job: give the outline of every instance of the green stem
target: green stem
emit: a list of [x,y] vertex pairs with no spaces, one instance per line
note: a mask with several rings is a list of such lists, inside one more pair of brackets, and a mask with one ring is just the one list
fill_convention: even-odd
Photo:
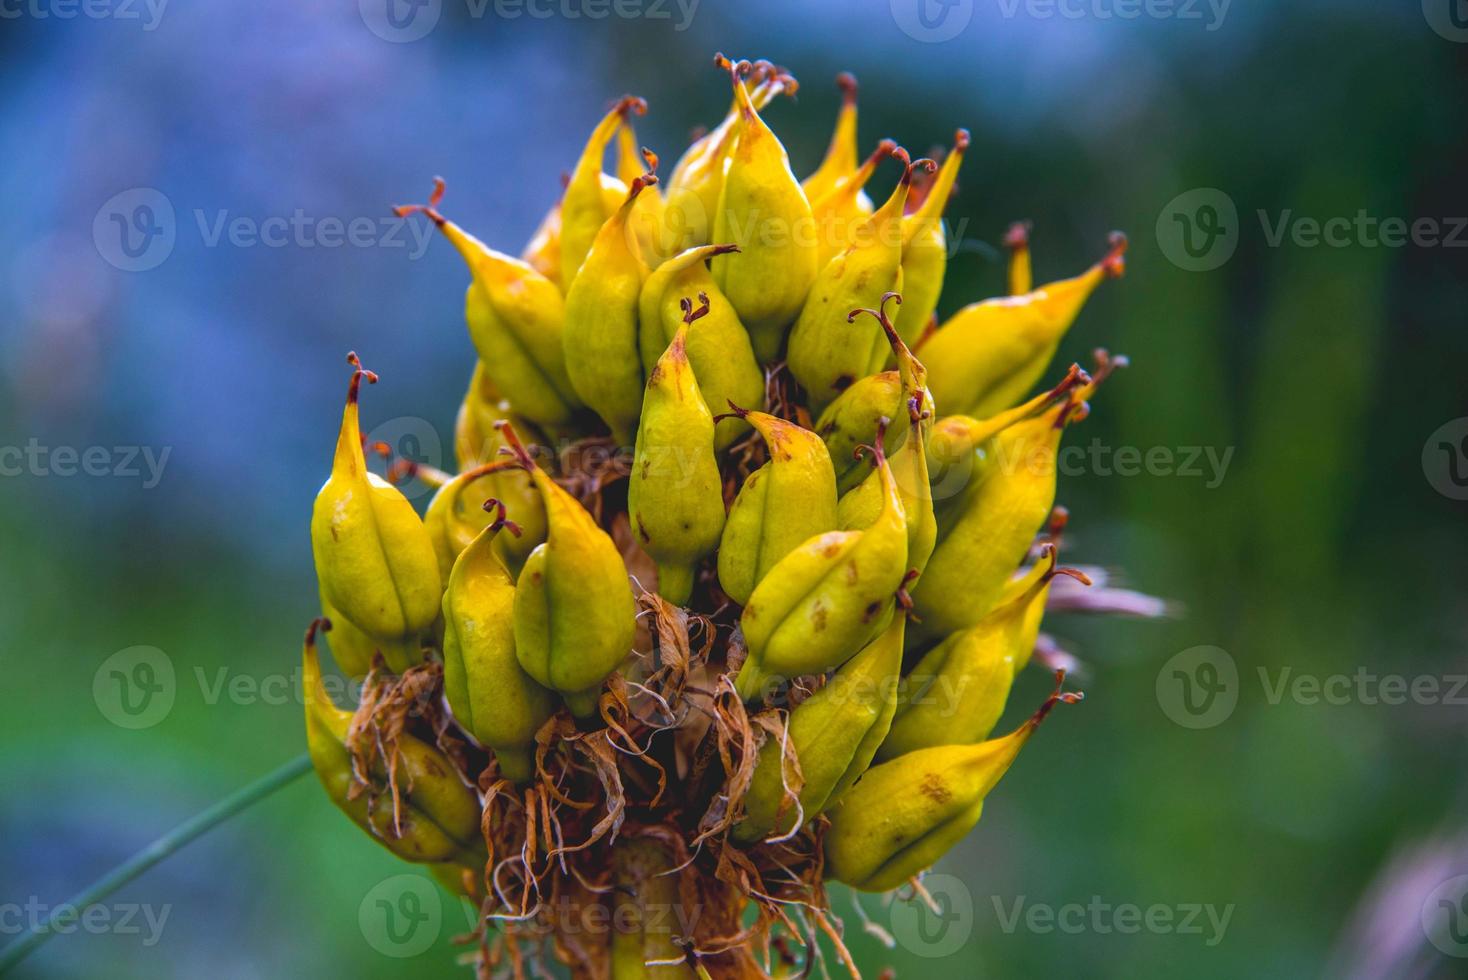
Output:
[[54,933],[56,927],[79,917],[85,909],[105,898],[204,833],[286,785],[312,768],[310,755],[302,754],[253,783],[240,789],[191,818],[137,853],[66,903],[55,908],[45,922],[0,951],[0,974],[5,974]]

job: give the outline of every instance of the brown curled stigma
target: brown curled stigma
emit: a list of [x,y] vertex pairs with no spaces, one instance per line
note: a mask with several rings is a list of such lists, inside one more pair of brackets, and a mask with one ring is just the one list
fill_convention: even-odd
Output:
[[483,508],[486,512],[494,514],[494,518],[489,526],[490,530],[498,531],[503,529],[509,531],[516,537],[521,537],[522,529],[518,524],[507,517],[505,504],[497,498],[492,497],[485,500]]
[[683,297],[680,301],[680,308],[683,314],[682,322],[686,325],[690,325],[708,314],[710,310],[710,304],[706,292],[701,291],[696,295],[702,306],[695,308],[691,298]]
[[1084,692],[1062,692],[1062,687],[1066,674],[1065,670],[1058,668],[1055,672],[1055,688],[1046,700],[1025,724],[1032,728],[1037,727],[1046,717],[1057,703],[1075,704],[1085,699]]
[[365,378],[369,384],[376,384],[379,379],[376,373],[363,368],[360,360],[355,351],[350,351],[347,355],[347,361],[354,369],[349,385],[347,400],[347,405],[356,405],[359,399],[361,381]]
[[304,641],[306,648],[314,650],[316,644],[318,633],[326,633],[331,631],[332,624],[329,618],[323,616],[313,619],[306,629]]
[[405,218],[415,213],[423,213],[433,221],[436,226],[441,227],[446,223],[446,219],[441,215],[437,209],[443,198],[446,190],[446,183],[444,179],[436,176],[433,180],[433,189],[426,204],[401,205],[392,207],[393,213],[399,218]]

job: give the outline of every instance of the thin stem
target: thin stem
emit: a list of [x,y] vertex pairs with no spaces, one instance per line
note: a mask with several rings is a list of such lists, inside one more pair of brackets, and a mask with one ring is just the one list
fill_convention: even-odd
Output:
[[206,832],[288,784],[311,769],[313,765],[308,754],[303,754],[251,784],[241,788],[183,823],[135,854],[66,903],[55,908],[45,922],[0,951],[0,974],[5,974],[54,933],[57,926],[79,917],[85,909],[103,899]]

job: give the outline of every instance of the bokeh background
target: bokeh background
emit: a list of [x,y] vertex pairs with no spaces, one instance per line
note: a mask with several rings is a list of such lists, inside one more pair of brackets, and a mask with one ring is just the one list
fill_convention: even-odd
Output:
[[[866,898],[866,914],[898,939],[890,951],[836,898],[867,976],[890,963],[900,976],[1456,976],[1467,962],[1468,780],[1464,548],[1468,420],[1468,194],[1468,10],[1458,1],[1129,4],[1126,0],[878,0],[504,4],[432,0],[300,0],[218,3],[15,1],[0,3],[0,440],[0,460],[0,944],[14,939],[29,906],[47,909],[185,817],[302,751],[298,638],[316,608],[306,522],[333,443],[350,347],[383,375],[364,406],[368,426],[426,456],[445,451],[472,357],[461,319],[463,264],[419,222],[395,229],[388,205],[424,199],[434,174],[448,179],[445,212],[498,247],[519,250],[608,101],[632,91],[651,103],[638,135],[672,163],[693,127],[716,122],[729,98],[714,50],[788,64],[804,87],[766,112],[802,175],[816,165],[830,132],[839,69],[860,76],[863,149],[885,135],[923,152],[966,125],[976,138],[948,216],[959,240],[940,312],[1001,291],[1004,226],[1030,218],[1039,281],[1075,274],[1100,255],[1112,227],[1131,234],[1128,276],[1097,293],[1061,352],[1081,361],[1099,344],[1132,357],[1069,444],[1099,447],[1062,480],[1073,559],[1112,566],[1131,586],[1173,599],[1183,614],[1161,622],[1056,619],[1051,627],[1085,663],[1086,704],[1054,716],[992,799],[979,829],[936,869],[944,919]],[[108,900],[110,925],[52,939],[15,976],[450,976],[461,911],[435,892],[428,950],[383,942],[372,918],[384,882],[412,872],[350,828],[307,777],[219,829]],[[120,714],[108,678],[157,649],[174,672],[166,707]],[[1182,707],[1181,670],[1222,699],[1202,720]],[[1171,462],[1125,476],[1099,460],[1124,446]],[[1048,681],[1035,670],[1011,699],[1015,718],[1039,701]],[[66,451],[92,448],[96,475],[67,475]],[[1406,243],[1370,229],[1388,218],[1419,229]],[[1309,220],[1347,219],[1328,243],[1311,238]],[[1228,465],[1184,472],[1195,448]],[[356,220],[364,232],[353,245],[332,229]],[[1123,906],[1161,909],[1137,927]],[[1386,674],[1420,686],[1401,701]]]

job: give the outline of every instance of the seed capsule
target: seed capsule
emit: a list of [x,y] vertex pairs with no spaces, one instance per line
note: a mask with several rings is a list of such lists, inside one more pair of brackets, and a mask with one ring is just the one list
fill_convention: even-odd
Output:
[[648,172],[634,181],[621,208],[601,226],[584,264],[585,277],[579,276],[566,297],[565,348],[566,368],[576,392],[609,426],[615,439],[624,446],[634,438],[640,413],[644,381],[638,345],[638,304],[641,288],[650,271],[627,227],[633,207],[643,190],[658,183],[656,176]]
[[874,448],[885,500],[880,517],[864,530],[834,531],[812,537],[780,560],[760,581],[742,612],[741,625],[749,652],[735,682],[739,695],[748,702],[760,698],[771,681],[830,670],[840,666],[886,627],[907,569],[907,535],[902,502],[881,444],[884,432],[880,426]]
[[960,129],[955,134],[954,148],[945,159],[920,206],[903,220],[903,289],[906,302],[896,321],[898,332],[908,344],[915,345],[928,328],[937,306],[946,272],[948,247],[942,216],[953,190],[970,138],[968,130]]
[[1078,693],[1062,694],[1057,690],[1028,721],[1003,738],[970,745],[946,745],[913,752],[870,769],[842,798],[830,815],[831,824],[824,840],[827,876],[862,891],[879,892],[892,890],[932,865],[978,823],[985,798],[1008,770],[1026,741],[1057,702],[1074,703],[1082,698]]
[[504,777],[526,783],[533,774],[533,754],[535,734],[556,709],[555,695],[535,682],[521,667],[515,653],[514,620],[515,585],[494,550],[494,540],[504,532],[518,533],[518,528],[506,518],[504,503],[490,499],[483,510],[493,510],[495,516],[472,540],[454,562],[442,603],[444,622],[443,650],[445,695],[458,723],[480,743],[493,749]]
[[821,813],[866,771],[892,723],[902,658],[905,616],[895,616],[886,630],[838,670],[827,684],[791,712],[787,730],[788,747],[798,761],[803,782],[798,795],[798,809],[785,789],[791,778],[787,746],[773,736],[763,745],[753,780],[745,799],[746,817],[735,829],[735,838],[748,843],[776,833],[787,833]]
[[697,311],[684,299],[684,321],[650,374],[643,403],[628,491],[628,516],[640,544],[658,565],[658,591],[669,603],[684,605],[691,594],[697,564],[717,548],[725,520],[721,477],[714,451],[714,419],[703,398],[686,348],[690,325],[710,310],[706,299]]
[[894,155],[898,148],[896,141],[884,139],[878,145],[875,151],[850,175],[837,183],[820,197],[811,198],[812,214],[818,240],[817,270],[824,269],[830,261],[846,251],[875,209],[864,189],[881,162]]
[[358,399],[362,378],[374,384],[377,376],[362,369],[354,353],[347,357],[353,369],[330,476],[316,496],[311,523],[312,548],[323,602],[380,646],[392,669],[400,672],[419,656],[417,640],[436,620],[442,585],[432,541],[417,513],[398,489],[367,470],[360,431]]
[[602,173],[607,146],[632,113],[645,114],[646,102],[639,97],[627,96],[622,98],[594,129],[573,171],[561,203],[560,263],[562,292],[569,297],[570,289],[604,224],[620,206],[627,190],[625,183]]
[[1125,237],[1114,232],[1108,255],[1081,276],[1050,284],[1023,295],[989,300],[962,308],[920,347],[922,355],[930,367],[930,380],[936,402],[947,412],[983,417],[994,414],[1024,398],[1044,372],[1088,297],[1103,280],[1120,276],[1124,270]]
[[733,414],[753,425],[765,442],[770,459],[746,478],[729,512],[718,550],[718,575],[721,588],[738,604],[746,604],[758,584],[781,559],[815,536],[834,530],[837,525],[835,484],[831,458],[820,438],[798,425],[761,412],[749,411],[732,404]]
[[526,672],[543,686],[559,692],[577,718],[594,717],[602,683],[630,653],[634,637],[636,608],[625,566],[615,544],[580,503],[556,483],[534,462],[508,423],[498,423],[519,465],[531,475],[544,503],[547,519],[547,540],[532,551],[517,580],[514,604],[515,655]]
[[[317,774],[331,801],[388,850],[405,860],[421,863],[451,862],[482,866],[484,860],[480,824],[480,804],[474,791],[462,782],[453,763],[437,749],[406,733],[399,735],[395,776],[398,789],[398,805],[372,806],[366,793],[354,795],[353,761],[345,743],[353,715],[335,706],[324,686],[315,641],[318,629],[331,629],[330,622],[318,618],[307,631],[303,654],[303,676],[308,750]],[[388,774],[378,766],[371,776],[384,781]]]
[[557,286],[526,262],[492,249],[441,215],[437,209],[445,190],[440,178],[427,204],[396,207],[399,217],[422,211],[457,249],[470,268],[473,279],[465,297],[465,317],[471,340],[487,373],[497,389],[515,405],[517,411],[538,424],[551,427],[566,427],[580,404],[566,371],[563,344],[564,303]]
[[[683,299],[697,296],[709,309],[690,329],[687,340],[687,355],[706,403],[717,411],[729,402],[761,408],[765,397],[765,378],[751,347],[748,334],[727,298],[717,289],[707,268],[708,258],[738,248],[732,245],[710,245],[691,248],[665,262],[644,283],[639,300],[639,345],[644,371],[648,376],[683,322]],[[715,426],[715,448],[721,451],[749,430],[746,422],[734,415],[721,416]]]
[[719,64],[729,69],[741,111],[737,141],[730,155],[714,217],[713,241],[738,243],[740,252],[716,256],[711,264],[714,281],[727,296],[750,333],[754,351],[763,363],[778,358],[787,328],[799,312],[816,276],[816,245],[810,205],[792,172],[784,147],[760,117],[741,76],[748,73],[748,62],[731,63],[720,56]]
[[[820,166],[802,182],[802,189],[812,204],[855,174],[858,168],[857,111],[858,86],[856,78],[851,73],[841,72],[835,80],[842,96],[842,102],[829,146]],[[871,199],[860,192],[857,207],[867,215],[874,209]]]

